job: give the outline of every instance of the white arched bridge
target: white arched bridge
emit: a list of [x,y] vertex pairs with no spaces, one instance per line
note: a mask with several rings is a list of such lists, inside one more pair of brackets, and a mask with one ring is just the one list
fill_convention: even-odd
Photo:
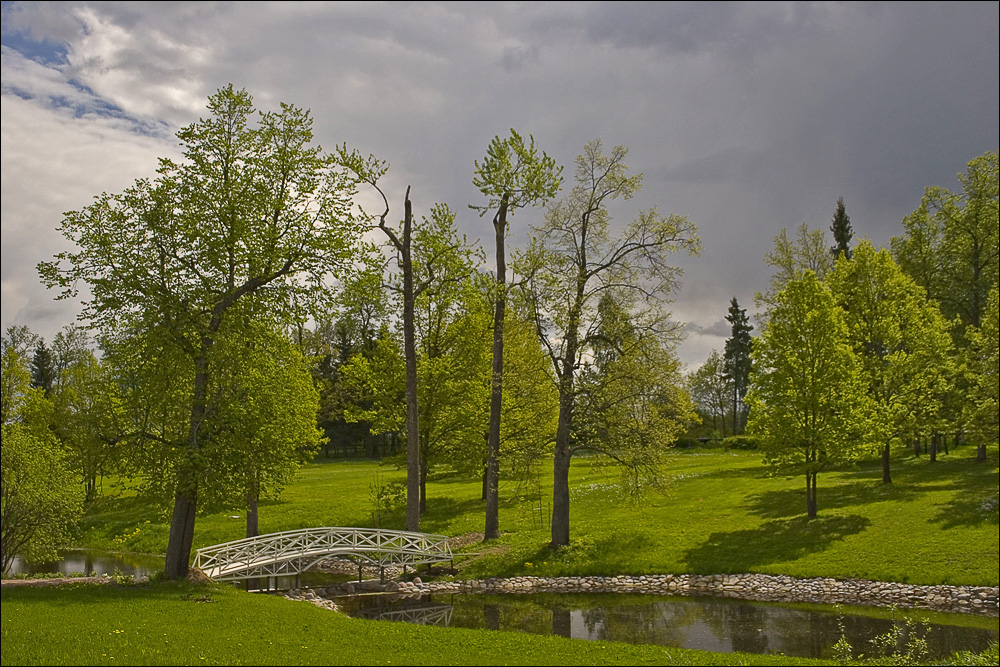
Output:
[[376,529],[333,527],[319,527],[267,534],[225,543],[197,550],[193,564],[215,581],[229,581],[299,575],[322,561],[338,557],[356,562],[366,562],[383,570],[389,566],[411,566],[452,560],[453,556],[447,537],[425,533]]

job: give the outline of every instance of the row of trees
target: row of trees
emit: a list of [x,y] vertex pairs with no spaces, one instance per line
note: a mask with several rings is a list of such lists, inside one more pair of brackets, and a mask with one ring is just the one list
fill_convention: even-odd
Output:
[[[977,443],[979,460],[984,459],[986,443],[997,443],[997,286],[998,278],[997,155],[994,151],[972,160],[960,178],[962,193],[928,187],[920,208],[904,220],[904,235],[892,239],[891,252],[865,241],[851,249],[849,222],[841,199],[831,228],[838,244],[828,250],[822,232],[800,227],[796,242],[790,242],[784,230],[775,238],[775,248],[765,260],[778,269],[767,292],[757,298],[764,307],[762,336],[754,340],[748,396],[749,432],[758,435],[766,459],[776,465],[797,470],[806,477],[807,514],[816,516],[816,475],[828,466],[874,454],[881,454],[884,483],[891,483],[890,455],[893,442],[908,445],[930,435],[933,450],[947,431]],[[734,385],[716,353],[692,379],[697,394],[710,408],[721,409],[719,387]],[[727,344],[727,360],[737,339],[735,322],[733,338]]]
[[[198,510],[239,497],[248,509],[248,535],[260,494],[280,489],[297,461],[315,451],[320,441],[316,411],[366,422],[375,433],[401,433],[407,440],[407,528],[417,530],[429,466],[442,459],[485,476],[487,536],[497,535],[499,461],[506,476],[553,446],[556,457],[552,544],[569,543],[569,464],[574,453],[590,448],[621,464],[632,491],[659,476],[662,453],[691,414],[674,353],[677,332],[662,308],[680,273],[668,261],[672,251],[698,252],[696,228],[684,218],[643,210],[621,235],[613,235],[608,204],[638,192],[642,176],[628,174],[623,146],[606,154],[600,141],[588,143],[576,164],[576,184],[564,198],[548,207],[544,224],[532,229],[531,247],[512,256],[513,274],[508,278],[503,244],[516,209],[552,200],[561,185],[561,169],[518,133],[494,139],[473,177],[486,202],[472,206],[482,214],[492,211],[498,264],[492,276],[482,268],[482,256],[454,232],[454,212],[440,204],[418,225],[407,190],[400,225],[390,222],[390,198],[378,185],[388,166],[342,147],[329,155],[313,144],[310,114],[291,105],[257,115],[249,94],[229,86],[209,99],[210,116],[180,130],[184,161],[161,160],[157,179],[139,181],[120,195],[102,194],[88,207],[66,214],[60,229],[76,248],[38,266],[43,282],[75,298],[77,285],[89,286],[82,317],[95,332],[103,355],[97,364],[106,382],[109,420],[99,428],[101,440],[128,452],[121,472],[136,476],[150,496],[173,502],[166,568],[168,578],[186,573]],[[382,212],[369,214],[354,204],[359,187],[367,185],[382,194]],[[385,272],[381,251],[364,241],[370,229],[381,229],[398,270]],[[310,377],[306,352],[326,351],[311,362],[323,399]]]

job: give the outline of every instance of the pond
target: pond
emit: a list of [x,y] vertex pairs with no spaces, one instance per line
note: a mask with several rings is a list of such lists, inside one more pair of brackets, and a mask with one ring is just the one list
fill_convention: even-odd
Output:
[[930,617],[933,622],[908,627],[901,609],[895,621],[886,610],[852,607],[839,609],[821,605],[785,605],[720,598],[676,597],[611,594],[585,594],[478,595],[441,594],[393,601],[382,594],[337,599],[337,603],[351,616],[371,619],[396,620],[432,625],[524,632],[590,640],[606,640],[723,652],[743,652],[829,659],[842,631],[857,652],[870,652],[870,638],[892,632],[904,652],[909,631],[927,638],[929,659],[941,659],[958,650],[985,651],[990,641],[998,641],[998,619],[971,618],[965,615],[907,611],[908,618]]
[[59,551],[60,557],[57,561],[42,563],[27,563],[16,557],[7,575],[39,573],[84,574],[89,575],[94,572],[98,575],[111,574],[117,569],[122,573],[139,577],[147,576],[164,569],[164,558],[160,556],[140,554],[103,552],[103,551],[75,549]]

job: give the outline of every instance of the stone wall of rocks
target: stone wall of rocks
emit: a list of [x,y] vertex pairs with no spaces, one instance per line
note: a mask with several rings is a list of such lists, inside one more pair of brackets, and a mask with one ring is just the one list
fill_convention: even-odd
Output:
[[760,574],[712,575],[667,575],[544,578],[531,576],[448,582],[423,582],[418,578],[411,582],[390,582],[388,588],[400,594],[419,594],[441,592],[529,593],[534,592],[607,592],[699,596],[718,596],[760,601],[805,602],[867,606],[888,606],[894,604],[900,607],[998,615],[998,588],[962,586],[924,586],[853,579],[814,578],[806,579]]

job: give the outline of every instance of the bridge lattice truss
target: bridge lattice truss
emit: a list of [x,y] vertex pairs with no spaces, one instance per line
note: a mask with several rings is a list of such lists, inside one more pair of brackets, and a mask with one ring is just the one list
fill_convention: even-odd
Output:
[[229,542],[197,550],[194,565],[215,581],[232,581],[253,578],[298,575],[322,561],[337,557],[365,561],[378,567],[415,565],[452,560],[452,554],[448,539],[444,536],[414,532],[356,528],[322,527],[279,532]]

